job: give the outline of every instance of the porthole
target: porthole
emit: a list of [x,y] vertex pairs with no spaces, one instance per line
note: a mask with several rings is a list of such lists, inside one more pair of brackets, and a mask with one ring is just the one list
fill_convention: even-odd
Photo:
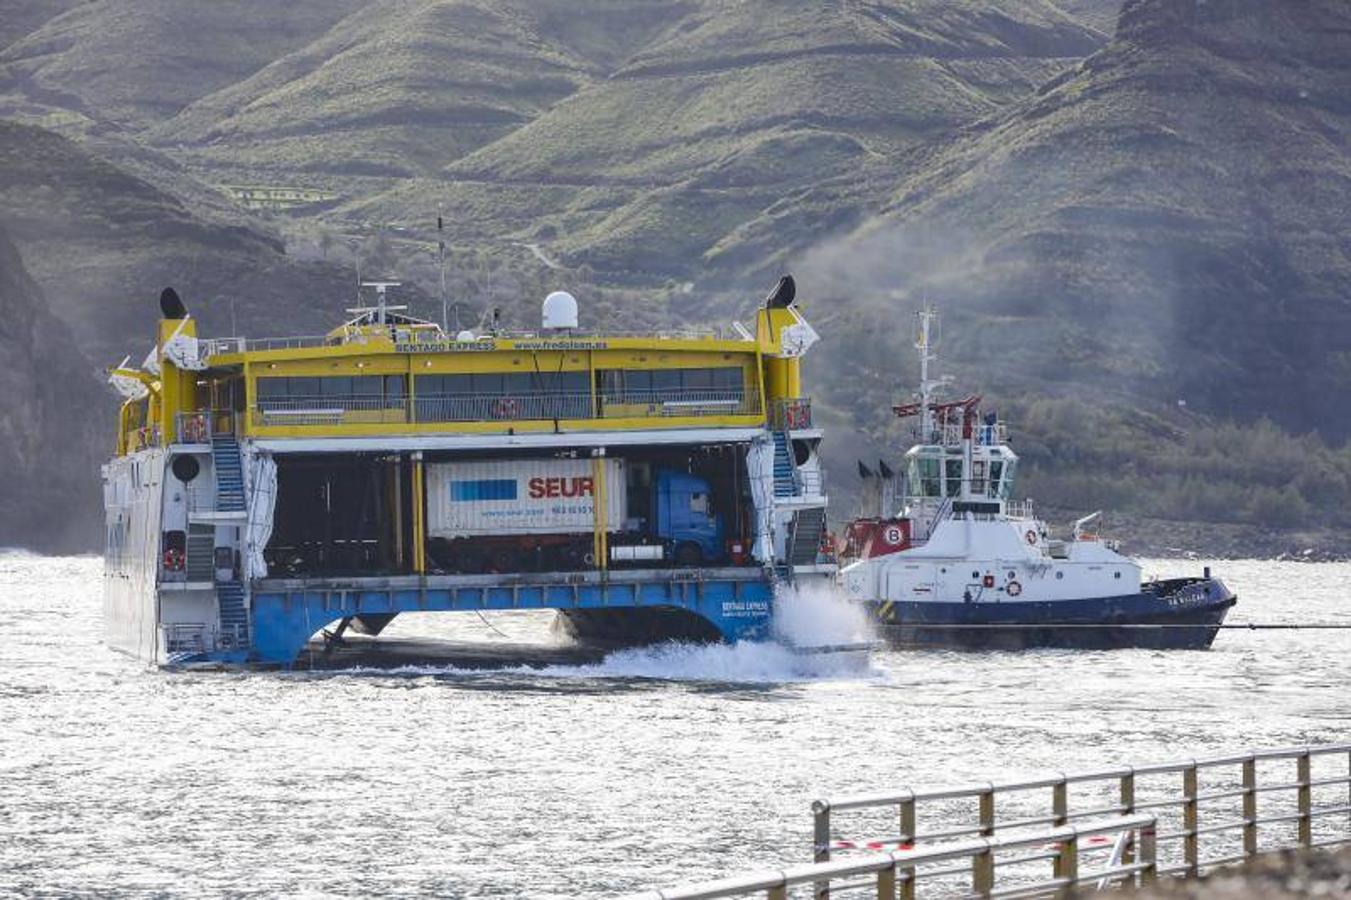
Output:
[[979,571],[973,571],[972,574],[972,579],[979,579],[980,575]]
[[1118,571],[1114,573],[1114,578],[1119,579],[1122,577],[1120,571]]
[[1009,570],[1006,574],[1007,580],[1011,581],[1015,580],[1016,574],[1013,570]]
[[171,465],[172,472],[179,481],[186,484],[194,480],[200,472],[200,465],[194,457],[189,455],[182,455],[176,457]]
[[1064,575],[1063,571],[1057,571],[1056,576],[1057,579],[1063,579]]

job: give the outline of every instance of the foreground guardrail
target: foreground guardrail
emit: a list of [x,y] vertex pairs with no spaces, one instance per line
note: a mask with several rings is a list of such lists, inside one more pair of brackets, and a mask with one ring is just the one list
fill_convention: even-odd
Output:
[[[628,900],[713,900],[763,892],[767,900],[787,900],[791,888],[808,885],[820,895],[867,890],[879,898],[914,897],[921,882],[952,883],[953,876],[968,876],[972,892],[985,897],[1017,897],[1064,893],[1081,884],[1145,884],[1155,879],[1155,815],[1135,815],[1016,836],[997,836],[831,862],[804,865],[635,895]],[[1135,861],[1123,861],[1116,852],[1105,865],[1086,871],[1081,868],[1081,856],[1103,848],[1087,846],[1086,839],[1112,835],[1138,848]],[[1054,862],[1052,878],[1023,881],[1005,890],[995,890],[999,869],[1042,860]],[[936,864],[959,862],[957,866],[932,867]],[[1030,850],[1014,857],[1010,853]]]
[[[1298,847],[1310,848],[1351,842],[1351,744],[1244,752],[1236,755],[1019,780],[924,789],[906,789],[820,800],[813,803],[814,863],[636,895],[631,900],[688,900],[764,894],[770,900],[785,900],[799,885],[818,898],[867,895],[905,900],[923,896],[1036,897],[1063,894],[1076,885],[1094,882],[1099,888],[1143,883],[1165,875],[1195,876],[1206,869],[1248,860],[1262,853]],[[835,837],[843,818],[852,829],[876,828],[878,837]],[[1106,851],[1111,857],[1090,872],[1081,871],[1081,858]],[[865,851],[834,859],[838,851]]]
[[[1307,747],[1248,752],[1221,757],[1053,776],[1040,779],[879,793],[816,801],[813,805],[814,860],[823,862],[837,849],[881,849],[890,845],[902,846],[1046,825],[1059,826],[1081,819],[1149,811],[1160,815],[1159,844],[1178,847],[1160,860],[1159,874],[1197,875],[1201,869],[1245,860],[1261,852],[1295,846],[1310,847],[1351,841],[1351,743],[1318,748]],[[834,842],[831,834],[841,812],[881,811],[900,827],[892,835]],[[943,822],[942,828],[922,828],[921,807],[927,805]],[[1202,857],[1202,838],[1206,838],[1223,855]],[[1341,816],[1342,828],[1317,828],[1331,816]],[[1315,762],[1337,767],[1338,774],[1314,773]],[[1274,764],[1293,768],[1270,781]],[[1259,797],[1265,798],[1266,814],[1259,814]],[[1331,800],[1334,787],[1340,789],[1336,800]]]

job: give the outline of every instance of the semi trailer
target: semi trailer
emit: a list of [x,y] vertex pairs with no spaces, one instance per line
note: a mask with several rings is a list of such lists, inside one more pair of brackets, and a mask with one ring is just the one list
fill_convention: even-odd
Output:
[[725,523],[714,507],[710,483],[700,476],[671,468],[629,463],[620,458],[580,459],[463,460],[428,464],[426,478],[428,554],[433,566],[444,572],[564,571],[597,568],[597,550],[606,553],[607,566],[695,566],[725,561],[727,555]]

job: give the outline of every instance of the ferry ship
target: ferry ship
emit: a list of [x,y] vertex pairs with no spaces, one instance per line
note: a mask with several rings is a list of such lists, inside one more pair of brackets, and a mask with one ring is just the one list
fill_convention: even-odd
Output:
[[156,343],[139,367],[121,363],[108,378],[122,396],[115,456],[103,468],[106,517],[105,615],[107,644],[157,665],[289,666],[308,647],[354,632],[377,636],[401,612],[555,609],[565,629],[584,639],[637,643],[674,637],[732,641],[768,635],[776,585],[795,578],[832,578],[836,567],[824,536],[826,499],[810,400],[802,391],[800,360],[819,337],[797,308],[793,279],[786,276],[758,310],[753,328],[735,322],[730,332],[605,333],[580,329],[576,299],[560,291],[543,300],[541,328],[515,332],[491,324],[455,333],[387,301],[393,282],[364,284],[364,303],[326,335],[275,339],[205,338],[173,289],[163,291]]
[[947,381],[930,379],[930,366],[935,360],[934,311],[919,312],[916,345],[920,357],[921,379],[917,400],[893,407],[899,417],[916,420],[919,443],[909,449],[899,473],[882,466],[876,472],[860,463],[871,511],[847,525],[838,580],[849,598],[866,606],[882,637],[895,646],[945,646],[970,648],[1078,647],[1204,648],[1210,646],[1236,596],[1207,570],[1201,576],[1143,581],[1141,566],[1092,530],[1100,512],[1078,520],[1067,537],[1058,538],[1035,516],[1031,502],[1012,500],[1019,459],[1009,443],[1006,426],[993,414],[981,417],[979,395],[942,403],[936,397]]

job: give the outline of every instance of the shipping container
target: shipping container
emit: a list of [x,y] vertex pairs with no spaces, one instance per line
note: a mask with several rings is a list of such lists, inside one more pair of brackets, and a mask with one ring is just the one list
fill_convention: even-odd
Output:
[[[448,539],[463,537],[593,533],[596,522],[596,486],[592,459],[520,459],[514,460],[433,463],[427,466],[427,516],[429,537]],[[622,459],[602,459],[605,475],[605,531],[616,532],[623,528],[627,507],[627,483]]]

